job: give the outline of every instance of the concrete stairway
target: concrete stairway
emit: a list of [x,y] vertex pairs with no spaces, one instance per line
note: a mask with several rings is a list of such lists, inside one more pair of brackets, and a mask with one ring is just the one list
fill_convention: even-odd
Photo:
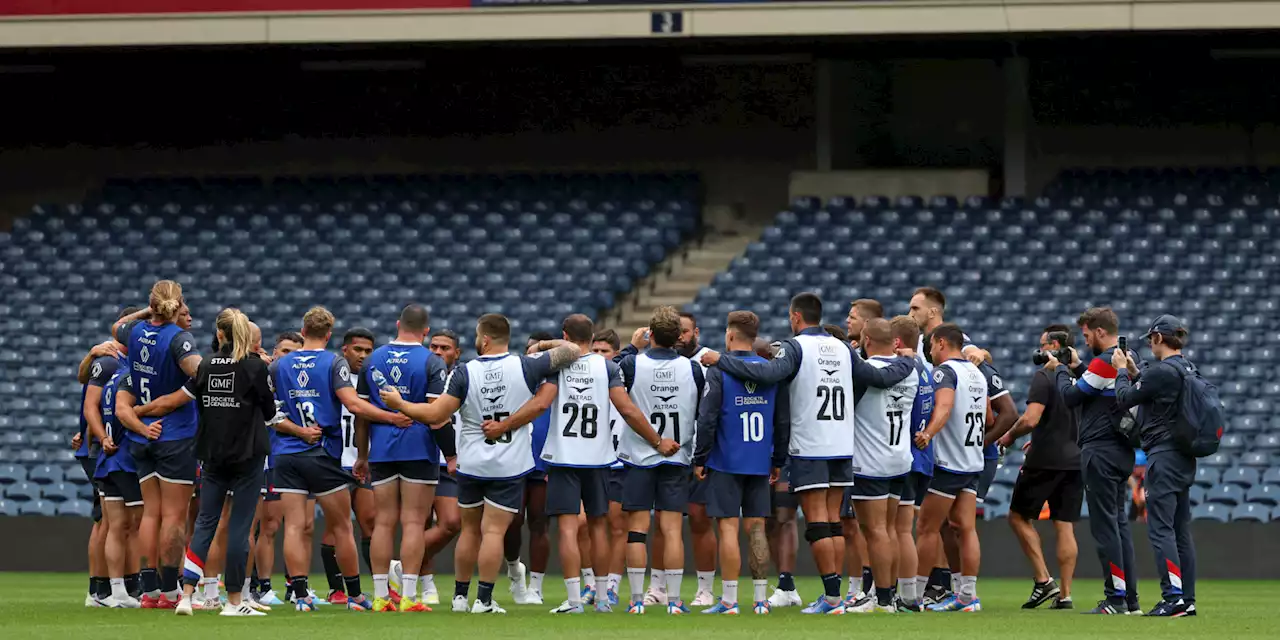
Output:
[[726,269],[734,258],[742,254],[748,244],[757,241],[766,223],[740,222],[734,232],[726,233],[713,228],[707,230],[703,236],[680,247],[654,269],[650,276],[640,282],[634,290],[619,300],[615,307],[601,314],[601,323],[616,329],[625,342],[635,328],[646,325],[655,306],[670,305],[679,308],[693,300],[701,288],[711,283],[716,274]]

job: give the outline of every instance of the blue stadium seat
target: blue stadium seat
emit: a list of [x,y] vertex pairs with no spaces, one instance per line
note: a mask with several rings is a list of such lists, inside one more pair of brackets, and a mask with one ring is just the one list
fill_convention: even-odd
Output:
[[1205,502],[1221,503],[1233,506],[1245,502],[1245,493],[1243,489],[1237,485],[1225,484],[1221,484],[1209,489],[1206,493]]
[[1271,509],[1265,505],[1255,504],[1243,504],[1234,508],[1231,513],[1231,521],[1250,521],[1266,523],[1271,521],[1270,513]]
[[1220,504],[1205,503],[1193,508],[1192,513],[1193,520],[1210,520],[1225,523],[1230,521],[1230,507]]
[[1220,480],[1224,483],[1237,485],[1246,489],[1258,483],[1260,479],[1260,474],[1258,469],[1245,467],[1235,467],[1224,471]]
[[1246,502],[1262,504],[1274,507],[1280,503],[1280,485],[1264,484],[1257,484],[1248,490],[1246,494]]
[[1198,466],[1196,471],[1195,484],[1206,488],[1215,486],[1221,482],[1221,472],[1216,468],[1204,466]]

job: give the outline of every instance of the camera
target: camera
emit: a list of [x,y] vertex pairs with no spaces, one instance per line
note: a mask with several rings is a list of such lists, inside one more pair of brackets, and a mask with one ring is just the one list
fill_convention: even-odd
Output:
[[[1036,366],[1042,366],[1048,363],[1051,355],[1063,364],[1071,362],[1071,352],[1068,347],[1064,346],[1059,349],[1047,352],[1038,349],[1032,353],[1032,361]],[[1047,337],[1050,342],[1056,342],[1061,345],[1069,344],[1070,338],[1069,334],[1062,332],[1051,332]]]

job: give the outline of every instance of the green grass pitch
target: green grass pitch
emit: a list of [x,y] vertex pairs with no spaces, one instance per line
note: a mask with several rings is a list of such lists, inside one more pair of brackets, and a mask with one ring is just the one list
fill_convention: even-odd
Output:
[[[0,575],[0,638],[55,640],[270,638],[274,640],[364,638],[386,640],[432,637],[478,639],[576,637],[614,640],[652,640],[671,634],[705,640],[867,638],[925,638],[933,640],[1025,640],[1029,638],[1140,639],[1207,639],[1280,638],[1280,614],[1273,607],[1280,592],[1280,582],[1215,581],[1199,583],[1199,617],[1179,620],[1086,616],[1077,611],[1019,610],[1029,590],[1030,581],[988,580],[978,583],[985,611],[977,614],[949,614],[806,616],[794,608],[778,610],[768,617],[752,615],[746,606],[738,617],[692,615],[674,619],[655,607],[639,618],[620,611],[607,615],[553,616],[547,612],[564,598],[563,583],[548,575],[545,606],[512,606],[504,578],[498,583],[498,600],[509,612],[504,616],[475,616],[449,613],[446,604],[427,614],[357,614],[329,606],[309,615],[278,607],[265,618],[223,619],[210,612],[197,612],[193,618],[179,618],[170,611],[85,609],[82,602],[88,579],[79,575],[4,573]],[[1101,586],[1097,580],[1079,582],[1075,596],[1077,607],[1091,607]],[[820,590],[817,579],[797,579],[802,596],[810,598]],[[451,593],[452,581],[445,575],[436,580],[445,593]],[[1155,594],[1148,590],[1142,604],[1148,608],[1155,603]],[[685,579],[686,599],[691,598],[694,579]],[[313,586],[324,586],[323,576],[311,579]],[[742,592],[750,594],[749,578]]]

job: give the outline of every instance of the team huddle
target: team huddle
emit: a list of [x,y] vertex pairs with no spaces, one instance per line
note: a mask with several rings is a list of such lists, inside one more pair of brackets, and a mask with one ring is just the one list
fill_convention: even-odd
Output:
[[[255,324],[233,307],[218,314],[213,355],[202,357],[189,331],[191,320],[179,284],[162,280],[153,287],[147,309],[127,309],[80,366],[85,390],[78,455],[99,490],[102,513],[90,539],[90,607],[220,610],[223,616],[257,616],[286,603],[302,612],[333,604],[355,611],[427,612],[442,599],[434,578],[434,557],[454,541],[452,612],[505,613],[493,595],[505,563],[515,604],[540,604],[549,554],[548,519],[556,517],[557,545],[568,598],[551,613],[611,612],[616,606],[637,615],[656,605],[671,613],[740,614],[741,532],[746,532],[752,613],[798,605],[808,614],[982,610],[976,586],[981,553],[975,526],[976,506],[995,470],[993,442],[1011,428],[1018,415],[988,357],[956,325],[943,322],[944,297],[934,288],[914,292],[909,315],[885,319],[879,301],[855,300],[845,328],[822,324],[822,301],[811,293],[795,295],[788,310],[793,337],[770,344],[759,335],[760,318],[748,310],[728,314],[723,354],[701,347],[694,316],[661,306],[627,344],[580,313],[564,318],[560,339],[542,335],[513,346],[510,323],[498,313],[479,317],[475,331],[476,358],[463,363],[457,334],[431,331],[427,309],[412,303],[399,314],[395,339],[380,347],[367,329],[348,329],[338,354],[327,349],[336,319],[321,306],[306,312],[299,332],[282,333],[269,353]],[[219,438],[213,412],[259,397],[261,435]],[[807,606],[796,588],[797,508],[824,590]],[[324,513],[320,548],[329,590],[324,598],[308,585],[316,506]],[[686,514],[692,530],[699,588],[688,606],[682,599]],[[282,530],[287,586],[283,599],[271,586],[276,536]],[[219,453],[243,449],[240,466],[209,465],[211,440]],[[373,592],[363,591],[360,558],[372,571]],[[529,565],[519,558],[524,527],[529,530]],[[226,605],[219,601],[219,575],[227,585]],[[713,595],[716,565],[721,573],[720,596]],[[777,569],[777,587],[769,594],[771,564]],[[190,523],[199,490],[199,520]]]

